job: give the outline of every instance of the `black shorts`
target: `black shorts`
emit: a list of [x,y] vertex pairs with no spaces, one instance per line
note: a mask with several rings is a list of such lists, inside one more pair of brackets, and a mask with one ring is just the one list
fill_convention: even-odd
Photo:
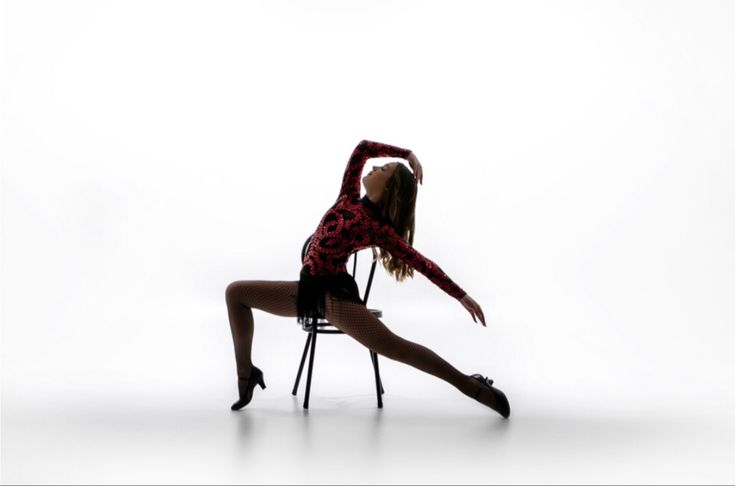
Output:
[[336,297],[358,303],[363,303],[357,284],[352,276],[346,272],[342,272],[332,275],[311,275],[302,267],[298,286],[297,309],[298,323],[310,325],[316,322],[316,318],[325,318],[325,297],[327,290]]

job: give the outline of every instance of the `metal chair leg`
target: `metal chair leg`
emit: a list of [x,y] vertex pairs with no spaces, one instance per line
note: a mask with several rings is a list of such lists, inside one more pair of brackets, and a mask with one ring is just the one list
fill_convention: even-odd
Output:
[[383,395],[384,393],[384,389],[382,383],[382,379],[381,379],[379,374],[378,357],[377,353],[373,352],[371,354],[373,361],[374,368],[378,377],[378,378],[380,385],[380,390]]
[[376,356],[376,368],[378,372],[378,378],[380,385],[382,395],[383,394],[385,393],[384,390],[382,383],[382,379],[380,375],[378,360],[377,355]]
[[317,327],[314,323],[312,332],[311,349],[309,359],[309,365],[307,375],[307,382],[304,403],[303,407],[308,410],[308,406],[310,391],[311,383],[315,348],[317,333],[316,334]]
[[293,388],[292,393],[295,396],[297,393],[298,388],[301,376],[311,339],[311,333],[307,333],[306,343],[302,355],[298,371]]
[[370,350],[371,360],[372,361],[375,374],[376,392],[378,404],[378,408],[383,408],[382,397],[382,386],[379,375],[379,371],[377,365],[377,355],[374,351]]

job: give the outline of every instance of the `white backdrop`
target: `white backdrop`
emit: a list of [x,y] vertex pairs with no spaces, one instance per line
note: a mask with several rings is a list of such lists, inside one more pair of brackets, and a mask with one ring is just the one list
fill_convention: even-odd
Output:
[[[142,1],[99,2],[7,1],[3,3],[2,310],[2,481],[245,481],[236,467],[224,476],[203,476],[151,465],[142,472],[74,468],[60,459],[45,473],[28,465],[67,448],[28,426],[53,409],[67,422],[75,410],[154,410],[197,406],[226,417],[236,396],[235,364],[224,297],[226,285],[237,279],[297,280],[301,245],[336,198],[348,157],[361,138],[412,148],[424,166],[424,184],[419,189],[414,247],[436,262],[483,307],[488,328],[475,324],[465,309],[422,275],[399,285],[378,266],[370,300],[397,334],[428,346],[464,372],[489,375],[510,397],[514,423],[536,423],[520,437],[529,445],[540,439],[533,430],[570,432],[543,420],[590,420],[577,423],[579,433],[602,433],[592,425],[622,415],[669,421],[660,430],[671,430],[698,417],[714,418],[725,433],[679,439],[700,449],[662,448],[660,460],[613,472],[592,461],[575,477],[562,461],[537,478],[522,466],[523,448],[502,477],[506,481],[683,480],[733,481],[724,459],[735,445],[734,394],[735,192],[735,5],[731,2],[591,2],[277,1],[265,2]],[[251,412],[273,409],[288,399],[305,336],[293,320],[255,311],[254,363],[264,369],[268,390],[257,389]],[[311,405],[334,416],[327,395],[375,408],[367,350],[345,336],[320,340]],[[445,383],[403,364],[382,359],[387,408],[394,393],[404,397],[406,415],[435,397],[451,405],[437,413],[492,416]],[[92,454],[97,436],[78,432],[91,424],[83,413],[58,435],[82,437],[73,443]],[[395,467],[396,476],[361,476],[366,481],[432,481]],[[484,483],[483,467],[467,465],[462,476],[431,477]],[[569,443],[569,458],[595,447],[593,439]],[[116,457],[96,449],[97,458],[114,468]],[[164,434],[153,450],[164,450],[169,442]],[[286,474],[270,481],[297,481]]]

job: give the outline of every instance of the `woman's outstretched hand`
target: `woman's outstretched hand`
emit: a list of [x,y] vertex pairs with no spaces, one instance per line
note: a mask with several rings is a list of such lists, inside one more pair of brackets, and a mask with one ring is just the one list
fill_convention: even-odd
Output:
[[407,157],[407,159],[416,179],[419,183],[423,184],[423,170],[421,164],[418,160],[415,154],[412,151]]
[[467,293],[459,302],[469,311],[472,316],[474,321],[477,322],[475,316],[477,315],[480,319],[482,325],[486,327],[484,315],[479,305]]

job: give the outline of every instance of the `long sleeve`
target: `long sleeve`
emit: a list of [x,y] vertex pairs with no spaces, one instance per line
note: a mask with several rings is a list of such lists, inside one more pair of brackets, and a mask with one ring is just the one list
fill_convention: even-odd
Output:
[[361,140],[353,151],[349,159],[344,175],[339,195],[340,197],[346,194],[352,196],[359,197],[362,171],[367,160],[371,158],[380,157],[391,157],[406,158],[411,152],[411,150],[395,146],[367,140]]
[[421,273],[429,279],[448,294],[457,299],[461,299],[467,293],[460,287],[434,262],[420,253],[410,245],[402,238],[390,227],[385,227],[378,237],[378,246],[380,246],[405,263]]

